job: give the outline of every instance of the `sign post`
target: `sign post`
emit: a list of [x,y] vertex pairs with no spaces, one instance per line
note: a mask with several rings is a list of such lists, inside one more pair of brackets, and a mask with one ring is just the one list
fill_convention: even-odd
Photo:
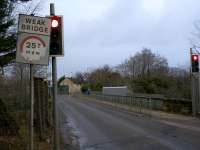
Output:
[[30,64],[30,93],[31,101],[30,116],[30,125],[29,130],[30,134],[29,143],[30,144],[29,147],[30,150],[34,150],[34,145],[33,141],[34,137],[34,86],[33,71],[33,64]]
[[47,65],[48,65],[49,53],[49,45],[51,29],[50,27],[51,21],[49,18],[41,17],[37,17],[32,15],[28,15],[20,14],[19,17],[18,30],[17,51],[16,58],[16,62],[30,64],[30,108],[30,126],[29,133],[30,131],[29,144],[29,148],[30,150],[34,150],[34,141],[33,143],[34,135],[34,89],[33,70],[34,64]]

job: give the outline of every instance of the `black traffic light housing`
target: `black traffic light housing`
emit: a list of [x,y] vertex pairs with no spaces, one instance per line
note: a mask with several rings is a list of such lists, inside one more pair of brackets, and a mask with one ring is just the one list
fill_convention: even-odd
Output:
[[199,72],[199,56],[197,54],[193,54],[191,55],[192,69],[192,73]]
[[63,42],[63,20],[62,16],[51,16],[51,27],[50,44],[50,56],[63,56],[64,54],[63,45],[64,47]]

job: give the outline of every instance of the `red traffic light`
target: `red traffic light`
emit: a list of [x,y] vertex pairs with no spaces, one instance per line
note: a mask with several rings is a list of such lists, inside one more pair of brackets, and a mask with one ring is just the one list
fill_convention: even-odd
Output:
[[59,25],[59,17],[57,16],[52,16],[51,19],[51,27],[53,28],[57,28]]
[[192,56],[191,54],[191,62],[192,60],[191,65],[191,69],[192,73],[196,73],[199,72],[199,56],[197,54],[193,54]]
[[51,16],[51,26],[50,43],[50,56],[62,56],[63,54],[63,20],[62,16]]
[[52,20],[52,27],[54,28],[58,26],[58,21],[56,20]]
[[198,61],[199,60],[198,55],[192,55],[192,61]]

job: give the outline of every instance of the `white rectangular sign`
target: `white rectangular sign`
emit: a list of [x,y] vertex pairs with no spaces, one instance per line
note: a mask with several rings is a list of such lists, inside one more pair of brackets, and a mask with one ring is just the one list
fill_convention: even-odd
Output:
[[27,15],[21,14],[19,14],[19,21],[18,28],[18,32],[23,32],[36,34],[49,35],[50,35],[51,25],[51,19],[49,18],[34,16]]
[[16,62],[35,64],[48,65],[49,53],[49,47],[51,28],[51,19],[43,17],[39,17],[21,14],[19,16],[18,30],[17,49]]

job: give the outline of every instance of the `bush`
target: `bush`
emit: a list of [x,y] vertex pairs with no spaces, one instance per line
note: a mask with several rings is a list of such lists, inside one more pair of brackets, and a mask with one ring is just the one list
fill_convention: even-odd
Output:
[[86,83],[87,84],[83,84],[82,83],[81,88],[82,93],[86,93],[90,87],[90,84]]

